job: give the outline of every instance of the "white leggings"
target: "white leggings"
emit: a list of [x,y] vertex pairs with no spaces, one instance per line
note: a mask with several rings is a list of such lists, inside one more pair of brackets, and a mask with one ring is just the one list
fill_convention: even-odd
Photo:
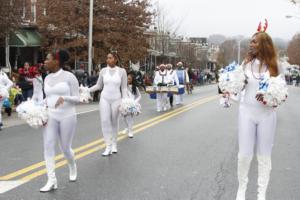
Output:
[[175,103],[178,104],[183,104],[183,94],[179,94],[181,95],[175,95]]
[[167,93],[157,93],[157,110],[160,110],[160,112],[163,108],[167,107],[168,103],[169,103]]
[[36,103],[40,103],[43,102],[43,92],[42,91],[40,92],[34,92],[32,98]]
[[124,117],[124,119],[126,126],[128,130],[128,131],[132,131],[133,129],[133,117],[135,116],[131,115],[127,115],[129,116]]
[[276,128],[276,113],[273,109],[267,110],[260,110],[252,107],[241,105],[239,112],[239,154],[243,156],[253,156],[254,152],[254,148],[256,144],[256,151],[257,155],[267,156],[271,156],[274,139]]
[[113,144],[115,145],[117,141],[117,136],[119,128],[119,116],[120,116],[119,112],[119,108],[121,103],[121,99],[113,100],[106,100],[103,96],[100,100],[100,113],[102,130],[104,139],[107,146],[109,146]]
[[55,157],[55,147],[57,139],[58,139],[60,146],[61,149],[64,155],[67,160],[72,160],[74,159],[74,155],[73,151],[71,147],[72,143],[72,141],[76,128],[77,121],[77,117],[76,115],[72,115],[72,116],[58,120],[50,117],[44,131],[44,154],[45,160],[49,158],[51,158]]

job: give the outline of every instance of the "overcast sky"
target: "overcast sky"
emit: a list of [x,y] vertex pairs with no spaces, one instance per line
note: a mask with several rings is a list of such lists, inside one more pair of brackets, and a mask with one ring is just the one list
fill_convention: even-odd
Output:
[[[223,34],[227,36],[234,36],[238,35],[251,36],[255,31],[260,20],[267,18],[269,21],[269,28],[267,32],[273,37],[278,37],[290,40],[295,33],[300,32],[300,7],[297,7],[285,0],[153,0],[153,2],[158,2],[166,14],[168,21],[172,21],[176,25],[181,24],[179,32],[181,34],[192,37],[206,37],[212,34]],[[295,18],[287,19],[285,15],[299,15],[299,19]]]

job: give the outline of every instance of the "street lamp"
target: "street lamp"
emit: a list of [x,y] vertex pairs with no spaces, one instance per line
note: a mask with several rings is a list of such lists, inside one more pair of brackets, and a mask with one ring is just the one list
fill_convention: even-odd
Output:
[[238,66],[240,63],[241,49],[241,41],[243,40],[239,40],[238,43]]
[[89,10],[90,8],[89,17],[89,36],[88,53],[88,74],[91,75],[92,67],[92,53],[93,37],[92,39],[93,33],[93,13],[94,1],[92,0],[90,0],[90,6]]

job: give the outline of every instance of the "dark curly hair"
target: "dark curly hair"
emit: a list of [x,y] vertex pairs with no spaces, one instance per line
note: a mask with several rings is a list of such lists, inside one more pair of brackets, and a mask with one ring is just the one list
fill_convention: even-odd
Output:
[[136,78],[134,74],[135,73],[129,72],[128,75],[129,76],[133,77],[132,78],[132,92],[135,96],[137,93],[137,83]]
[[54,49],[51,53],[51,54],[55,60],[59,61],[59,64],[60,68],[64,68],[65,64],[69,61],[70,57],[69,52],[67,50],[63,49]]

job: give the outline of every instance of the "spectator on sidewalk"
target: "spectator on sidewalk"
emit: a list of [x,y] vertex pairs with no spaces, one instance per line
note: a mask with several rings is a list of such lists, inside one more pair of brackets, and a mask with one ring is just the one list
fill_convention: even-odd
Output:
[[300,81],[300,72],[298,72],[296,78],[296,86],[299,87]]
[[[98,68],[96,69],[92,72],[92,74],[88,79],[88,87],[91,87],[96,84],[99,76],[99,70]],[[100,92],[98,91],[97,91],[93,93],[93,101],[95,102],[99,101],[99,96]]]
[[36,67],[34,66],[30,67],[29,63],[27,62],[25,62],[24,67],[19,69],[19,83],[18,83],[20,88],[22,89],[22,93],[25,100],[32,97],[33,93],[33,85],[31,81],[28,80],[34,78],[34,74],[36,70]]
[[88,73],[86,72],[84,64],[80,64],[80,68],[75,71],[75,75],[79,82],[79,85],[87,86],[88,85],[87,81],[88,83]]

